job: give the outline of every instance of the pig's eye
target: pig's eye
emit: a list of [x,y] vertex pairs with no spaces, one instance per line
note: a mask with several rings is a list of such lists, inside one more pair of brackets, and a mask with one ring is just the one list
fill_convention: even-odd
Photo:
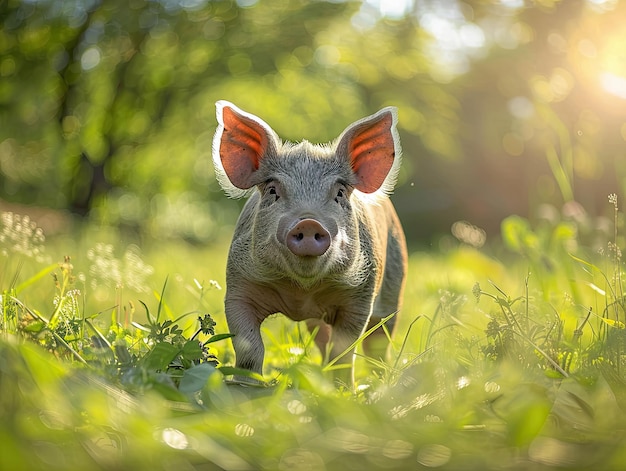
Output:
[[338,204],[339,202],[339,200],[345,197],[345,190],[344,188],[340,188],[337,193],[335,200]]
[[271,185],[268,189],[268,194],[272,195],[275,199],[275,201],[279,199],[280,196],[279,195],[276,189],[276,187],[272,186]]

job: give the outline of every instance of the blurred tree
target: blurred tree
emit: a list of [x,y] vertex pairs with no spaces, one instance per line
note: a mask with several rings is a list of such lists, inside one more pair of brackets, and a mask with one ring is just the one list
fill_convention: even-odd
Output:
[[626,80],[622,79],[621,91],[607,89],[602,81],[605,76],[626,77],[626,57],[617,45],[626,43],[626,35],[621,25],[626,18],[626,6],[623,1],[578,1],[536,2],[535,8],[521,8],[513,12],[500,8],[500,27],[493,25],[495,10],[491,7],[476,8],[477,13],[484,16],[478,22],[491,21],[492,45],[488,56],[474,63],[471,71],[459,79],[463,91],[458,95],[462,105],[461,118],[463,141],[465,172],[450,172],[453,200],[465,197],[465,207],[454,208],[455,217],[468,217],[483,227],[490,226],[493,233],[505,213],[533,214],[542,203],[560,205],[573,201],[580,203],[594,215],[609,210],[607,194],[625,189],[624,149],[626,113]]
[[[152,212],[180,217],[179,209],[198,209],[189,222],[201,231],[187,235],[206,235],[214,224],[200,215],[206,186],[212,184],[209,160],[215,100],[229,94],[243,106],[252,99],[259,102],[258,108],[271,107],[274,115],[288,113],[287,107],[277,110],[291,92],[284,85],[299,91],[290,98],[316,110],[321,81],[293,75],[289,63],[312,60],[314,34],[347,6],[319,3],[313,4],[278,1],[247,10],[227,1],[198,2],[106,1],[45,1],[7,3],[1,37],[2,111],[2,197],[28,203],[67,207],[83,216],[96,208],[100,217],[112,223],[144,224]],[[301,131],[306,118],[300,118],[300,127],[292,128],[293,135]],[[181,221],[168,221],[173,228],[181,226]],[[284,49],[283,57],[274,53]]]
[[402,0],[398,1],[333,2],[226,0],[7,0],[0,5],[0,199],[64,209],[105,222],[143,228],[155,235],[205,240],[215,236],[226,223],[231,223],[240,204],[224,199],[213,179],[210,155],[215,122],[214,101],[225,98],[264,118],[282,137],[324,142],[336,137],[351,121],[389,104],[399,106],[405,164],[395,198],[409,238],[427,240],[437,233],[447,232],[454,221],[465,218],[494,234],[501,219],[512,212],[526,215],[542,203],[560,204],[575,198],[593,209],[599,197],[626,183],[624,160],[626,77],[622,53],[624,4],[615,0],[517,1]]

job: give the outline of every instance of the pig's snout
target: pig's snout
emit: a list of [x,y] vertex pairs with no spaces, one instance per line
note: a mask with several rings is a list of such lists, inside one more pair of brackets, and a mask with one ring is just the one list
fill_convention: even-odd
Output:
[[286,238],[286,245],[292,253],[298,256],[320,256],[324,254],[330,246],[331,240],[331,236],[327,229],[320,223],[313,219],[302,219],[295,224],[288,232]]

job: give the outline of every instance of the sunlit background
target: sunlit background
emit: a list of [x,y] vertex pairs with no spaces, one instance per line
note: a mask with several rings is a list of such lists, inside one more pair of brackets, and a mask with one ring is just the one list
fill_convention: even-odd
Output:
[[398,106],[405,163],[394,198],[411,244],[436,244],[442,234],[461,234],[464,228],[482,228],[488,240],[498,237],[501,220],[512,213],[531,218],[560,218],[583,214],[592,218],[610,211],[607,194],[624,194],[626,174],[626,5],[618,0],[515,0],[487,1],[429,0],[302,1],[290,0],[106,0],[8,0],[0,5],[0,211],[33,212],[45,230],[55,232],[55,220],[73,215],[158,238],[182,238],[205,244],[230,231],[242,202],[226,200],[214,179],[210,156],[216,99],[226,99],[263,118],[285,139],[327,142],[337,136],[349,123],[388,105]]

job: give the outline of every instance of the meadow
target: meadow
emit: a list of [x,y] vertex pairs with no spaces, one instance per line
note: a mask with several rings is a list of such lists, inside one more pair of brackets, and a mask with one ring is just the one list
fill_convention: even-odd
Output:
[[71,236],[46,237],[34,220],[3,212],[0,229],[2,309],[0,319],[0,469],[274,470],[393,469],[621,469],[626,455],[625,402],[626,398],[624,289],[621,228],[622,216],[615,194],[606,202],[611,218],[591,220],[581,208],[549,212],[533,223],[514,215],[503,221],[501,238],[478,248],[471,245],[481,231],[468,225],[464,234],[442,239],[437,247],[412,249],[404,304],[387,359],[369,358],[359,350],[355,388],[334,384],[331,365],[325,365],[307,329],[278,315],[267,320],[262,331],[267,349],[263,387],[244,386],[228,380],[234,360],[223,312],[224,270],[228,238],[202,247],[178,241],[138,241],[102,227],[72,227]]
[[[0,6],[0,470],[289,470],[609,470],[626,468],[626,309],[623,250],[626,245],[622,196],[625,188],[626,92],[626,2],[617,0],[447,0],[357,1],[245,0],[9,0]],[[340,363],[326,363],[307,329],[276,314],[262,325],[266,352],[263,384],[253,388],[232,381],[234,356],[223,309],[226,255],[241,202],[226,198],[216,182],[211,156],[218,100],[229,100],[263,119],[289,141],[330,142],[352,121],[396,105],[404,162],[392,197],[410,244],[409,277],[387,359],[367,357],[359,341],[355,385],[339,385],[332,379]]]

